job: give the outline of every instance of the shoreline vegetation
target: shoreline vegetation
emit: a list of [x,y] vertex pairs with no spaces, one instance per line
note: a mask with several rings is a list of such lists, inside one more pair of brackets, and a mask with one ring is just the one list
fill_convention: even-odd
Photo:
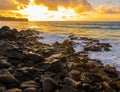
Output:
[[[116,70],[116,68],[109,65],[103,65],[102,61],[90,59],[88,56],[88,51],[93,51],[97,52],[102,50],[107,51],[105,52],[109,51],[112,46],[108,43],[100,43],[100,41],[96,39],[93,39],[85,37],[77,37],[73,35],[69,35],[69,39],[63,41],[62,43],[56,42],[52,44],[45,44],[41,42],[37,41],[40,39],[44,39],[44,37],[39,37],[40,32],[33,30],[22,30],[18,32],[16,29],[11,29],[7,26],[4,26],[0,28],[0,92],[120,92],[120,72]],[[74,40],[80,40],[84,41],[85,45],[83,51],[77,52],[76,53],[73,47],[74,43]]]
[[28,21],[28,19],[26,18],[20,18],[10,17],[6,17],[0,16],[0,21]]

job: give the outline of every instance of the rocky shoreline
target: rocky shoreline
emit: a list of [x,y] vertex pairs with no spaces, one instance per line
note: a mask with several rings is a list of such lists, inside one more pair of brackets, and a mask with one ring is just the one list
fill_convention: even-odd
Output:
[[[120,72],[116,70],[116,68],[109,65],[103,65],[101,61],[95,60],[90,59],[88,56],[88,51],[110,51],[111,44],[107,43],[100,43],[99,40],[87,38],[88,37],[75,37],[74,35],[70,35],[68,39],[62,42],[63,43],[56,42],[52,44],[45,44],[41,42],[38,41],[38,39],[44,39],[44,37],[38,37],[39,32],[38,31],[30,30],[22,30],[19,32],[15,29],[11,29],[7,26],[3,26],[0,30],[0,92],[120,92]],[[75,39],[80,40],[84,40],[84,50],[79,52],[75,52],[74,47],[73,49],[74,41]]]

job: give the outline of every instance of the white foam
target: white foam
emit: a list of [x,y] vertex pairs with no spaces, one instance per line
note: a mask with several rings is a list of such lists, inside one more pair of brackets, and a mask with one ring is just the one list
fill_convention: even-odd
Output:
[[[110,43],[112,46],[111,51],[105,52],[107,51],[95,52],[90,51],[89,54],[89,58],[93,59],[97,59],[102,61],[104,65],[105,64],[110,64],[111,66],[115,66],[119,71],[120,69],[120,40],[100,40],[101,42]],[[62,34],[58,34],[44,33],[40,33],[39,36],[43,36],[45,38],[38,40],[41,42],[50,44],[56,42],[62,42],[66,39],[70,39],[68,37],[69,35]],[[85,44],[84,45],[83,41],[79,40],[74,40],[74,50],[77,52],[82,51]]]
[[38,40],[43,43],[47,43],[50,44],[56,42],[62,42],[66,39],[68,39],[68,35],[61,35],[63,34],[59,35],[61,34],[57,34],[45,33],[41,33],[38,35],[43,37],[43,39]]
[[111,66],[115,66],[119,71],[120,69],[120,41],[116,40],[118,41],[114,40],[100,40],[103,42],[107,42],[111,44],[112,45],[111,50],[112,51],[106,52],[107,51],[97,52],[89,52],[89,57],[92,59],[96,59],[100,60],[105,64],[110,64]]
[[82,51],[85,44],[84,45],[82,40],[74,40],[74,50],[77,52]]

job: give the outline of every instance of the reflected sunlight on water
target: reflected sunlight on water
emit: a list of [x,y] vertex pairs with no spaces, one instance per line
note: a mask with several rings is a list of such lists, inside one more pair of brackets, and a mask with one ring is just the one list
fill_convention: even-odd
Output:
[[6,25],[12,27],[10,28],[15,28],[19,30],[19,31],[25,29],[32,29],[37,30],[43,32],[55,33],[62,34],[73,34],[82,36],[93,37],[93,38],[112,39],[120,40],[120,22],[68,22],[62,21],[64,22],[60,21],[49,21],[33,22],[21,22],[15,21],[17,22],[9,21],[0,21],[0,26],[4,26]]

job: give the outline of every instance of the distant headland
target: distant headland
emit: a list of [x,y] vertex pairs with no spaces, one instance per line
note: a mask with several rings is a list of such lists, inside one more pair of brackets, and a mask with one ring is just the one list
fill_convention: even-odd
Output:
[[26,18],[20,18],[10,17],[6,17],[0,16],[0,21],[28,21],[28,19]]

